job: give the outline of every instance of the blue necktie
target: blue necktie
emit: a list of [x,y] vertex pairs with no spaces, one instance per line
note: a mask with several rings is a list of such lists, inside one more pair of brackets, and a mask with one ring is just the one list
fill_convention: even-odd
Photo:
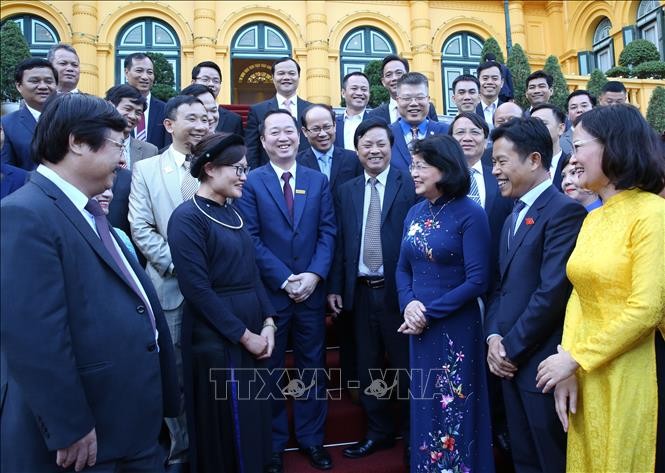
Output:
[[473,201],[482,206],[478,185],[476,180],[475,175],[478,171],[472,167],[470,170],[470,189],[468,195]]
[[523,201],[517,200],[514,205],[513,210],[511,214],[511,223],[508,236],[508,248],[510,249],[513,238],[516,231],[516,225],[518,218],[519,214],[526,205]]

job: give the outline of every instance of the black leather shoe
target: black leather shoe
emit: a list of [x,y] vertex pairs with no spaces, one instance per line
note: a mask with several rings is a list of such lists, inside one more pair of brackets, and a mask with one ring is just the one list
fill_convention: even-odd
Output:
[[283,473],[283,455],[280,451],[279,453],[272,453],[270,462],[265,469],[265,473]]
[[306,448],[301,448],[301,452],[306,455],[309,459],[311,465],[315,468],[322,470],[328,470],[332,468],[332,459],[323,446],[314,446]]
[[388,449],[394,446],[394,440],[389,438],[390,439],[376,440],[366,439],[348,447],[343,452],[343,456],[349,458],[361,458],[372,454],[380,450]]

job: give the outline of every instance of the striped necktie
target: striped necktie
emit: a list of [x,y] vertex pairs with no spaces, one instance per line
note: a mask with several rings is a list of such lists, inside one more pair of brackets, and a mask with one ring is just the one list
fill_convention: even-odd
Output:
[[199,185],[197,179],[192,176],[190,172],[191,164],[191,155],[187,155],[185,161],[183,162],[183,166],[185,174],[184,175],[181,182],[181,193],[184,201],[190,200],[194,195],[198,189]]
[[479,192],[477,181],[475,175],[479,172],[474,168],[470,168],[470,187],[469,192],[467,196],[479,205],[482,206],[482,204]]

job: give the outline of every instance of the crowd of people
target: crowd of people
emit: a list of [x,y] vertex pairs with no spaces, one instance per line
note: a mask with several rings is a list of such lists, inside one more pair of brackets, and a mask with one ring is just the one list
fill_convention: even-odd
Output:
[[[59,43],[45,59],[31,58],[17,66],[14,82],[24,101],[19,110],[2,118],[1,220],[2,356],[1,466],[4,472],[92,471],[107,472],[282,472],[290,430],[286,399],[293,398],[293,431],[301,452],[320,471],[335,467],[324,439],[327,411],[325,342],[327,313],[340,341],[341,384],[362,406],[367,420],[365,437],[342,451],[352,461],[391,447],[402,436],[404,468],[413,472],[492,472],[497,449],[509,457],[516,472],[644,472],[665,470],[665,153],[662,140],[632,105],[621,82],[608,82],[598,99],[583,89],[570,93],[565,111],[552,104],[553,78],[542,70],[526,78],[527,111],[514,102],[510,70],[489,56],[478,66],[476,75],[459,75],[450,92],[458,112],[451,122],[440,121],[429,94],[429,80],[397,55],[382,60],[381,81],[391,99],[369,110],[370,83],[364,72],[350,72],[342,80],[343,113],[297,96],[301,67],[292,57],[277,58],[272,66],[275,97],[250,107],[247,123],[216,102],[223,81],[219,65],[206,60],[192,70],[191,84],[165,103],[151,95],[155,72],[149,55],[134,52],[123,61],[126,83],[110,88],[102,99],[78,91],[79,60],[73,47]],[[285,371],[288,348],[292,348],[297,378]]]

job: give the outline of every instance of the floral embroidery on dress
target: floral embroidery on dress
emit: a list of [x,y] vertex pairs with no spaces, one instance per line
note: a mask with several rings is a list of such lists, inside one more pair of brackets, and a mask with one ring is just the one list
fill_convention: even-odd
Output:
[[406,239],[426,257],[428,261],[433,261],[432,249],[429,245],[428,238],[432,230],[440,229],[440,223],[431,217],[420,216],[420,217],[412,221],[409,227]]
[[[416,471],[424,473],[471,473],[471,468],[465,465],[462,454],[458,449],[457,439],[460,434],[460,429],[466,411],[465,400],[469,393],[464,394],[464,387],[461,381],[460,373],[464,354],[462,350],[456,350],[452,340],[446,333],[444,343],[447,343],[446,354],[446,361],[442,366],[441,374],[437,374],[435,382],[433,396],[440,398],[441,407],[444,411],[443,426],[435,431],[428,433],[419,448],[420,452],[426,453],[426,457],[417,467]],[[461,447],[468,452],[468,446]]]

